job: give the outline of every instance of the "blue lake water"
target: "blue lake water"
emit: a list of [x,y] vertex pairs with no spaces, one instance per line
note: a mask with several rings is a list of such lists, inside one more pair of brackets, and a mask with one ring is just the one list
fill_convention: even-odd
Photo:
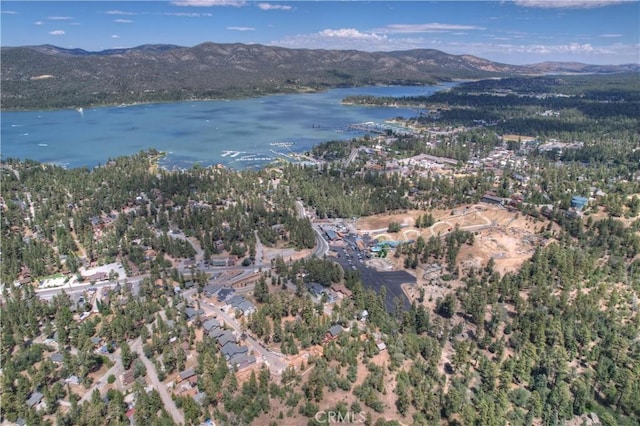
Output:
[[409,109],[342,105],[340,100],[349,95],[403,96],[427,95],[452,86],[458,83],[447,83],[436,86],[393,86],[335,89],[320,93],[265,96],[267,97],[224,101],[194,101],[85,109],[81,112],[73,110],[15,112],[1,112],[1,145],[2,158],[28,159],[70,167],[93,167],[105,163],[110,159],[153,148],[169,153],[163,161],[163,166],[186,168],[198,162],[204,166],[220,164],[236,169],[259,167],[292,152],[303,152],[321,142],[332,140],[348,140],[364,133],[344,132],[348,125],[371,121],[379,122],[399,116],[414,117],[418,111]]

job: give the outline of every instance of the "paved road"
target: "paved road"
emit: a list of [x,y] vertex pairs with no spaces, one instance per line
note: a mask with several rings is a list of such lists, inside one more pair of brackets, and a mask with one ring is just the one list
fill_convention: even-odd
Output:
[[[316,246],[312,255],[321,258],[325,257],[329,250],[329,243],[325,240],[322,229],[321,230],[319,226],[312,223],[313,230],[316,234]],[[303,219],[307,217],[306,211],[302,202],[297,200],[295,203],[299,218]]]
[[103,395],[102,391],[106,384],[109,376],[114,375],[119,381],[119,378],[124,371],[118,351],[118,356],[112,357],[110,358],[114,361],[114,365],[102,375],[98,381],[93,383],[93,384],[84,394],[80,399],[78,403],[81,404],[85,401],[90,401],[90,400],[95,389],[99,390],[101,395]]
[[151,361],[147,358],[142,350],[142,343],[140,338],[137,338],[134,343],[130,345],[132,352],[138,353],[141,360],[145,366],[147,371],[147,377],[154,389],[158,391],[163,402],[164,407],[171,416],[176,424],[184,424],[185,421],[183,413],[179,410],[167,390],[166,386],[159,379],[155,367]]
[[344,165],[347,166],[352,162],[353,162],[359,152],[360,148],[353,148],[348,158],[344,161]]
[[[288,367],[288,362],[277,355],[271,352],[266,348],[260,342],[249,335],[246,332],[235,318],[233,318],[219,308],[206,301],[201,301],[200,306],[205,312],[206,316],[211,316],[215,315],[218,319],[226,323],[227,325],[232,327],[238,336],[245,334],[244,342],[253,350],[257,359],[261,359],[267,363],[270,370],[273,374],[280,374]],[[186,301],[191,301],[192,293],[184,293]]]

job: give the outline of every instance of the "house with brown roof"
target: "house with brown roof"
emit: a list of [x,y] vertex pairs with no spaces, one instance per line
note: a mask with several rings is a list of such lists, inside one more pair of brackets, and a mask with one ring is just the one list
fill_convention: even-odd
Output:
[[125,371],[121,376],[121,381],[123,386],[127,386],[131,384],[135,381],[133,370],[129,370]]

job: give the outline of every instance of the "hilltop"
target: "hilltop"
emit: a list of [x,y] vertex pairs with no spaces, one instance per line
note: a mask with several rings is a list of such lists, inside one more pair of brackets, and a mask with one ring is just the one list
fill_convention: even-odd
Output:
[[520,66],[498,63],[470,55],[452,55],[436,50],[428,49],[388,52],[367,52],[352,50],[291,49],[265,45],[223,44],[208,42],[191,47],[168,45],[145,45],[132,48],[90,52],[80,49],[66,49],[50,45],[17,47],[3,47],[1,51],[2,75],[2,110],[57,108],[140,102],[176,101],[190,99],[214,99],[321,90],[329,88],[371,85],[390,85],[429,84],[456,79],[474,79],[559,72],[582,73],[607,73],[638,70],[638,66],[599,66],[579,64],[548,63]]

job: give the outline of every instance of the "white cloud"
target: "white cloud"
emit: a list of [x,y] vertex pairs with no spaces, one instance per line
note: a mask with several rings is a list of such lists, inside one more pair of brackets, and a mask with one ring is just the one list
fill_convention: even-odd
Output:
[[370,33],[360,32],[359,30],[351,28],[345,28],[341,29],[326,29],[318,33],[321,37],[336,38],[348,39],[369,40],[382,40],[386,39],[386,35],[379,35],[375,33]]
[[307,34],[300,34],[287,37],[281,40],[271,42],[272,45],[294,48],[328,49],[351,50],[374,51],[383,51],[393,50],[392,39],[388,39],[386,35],[382,35],[374,33],[365,33],[352,28],[345,29],[326,29],[317,33]]
[[4,10],[0,11],[0,13],[5,14],[14,15],[19,14],[15,11],[7,10]]
[[600,37],[605,38],[618,38],[624,36],[621,34],[600,34],[599,38]]
[[65,35],[65,31],[61,30],[55,30],[48,33],[51,35],[57,36],[64,35]]
[[255,31],[255,28],[251,27],[245,27],[233,26],[229,26],[225,28],[228,30],[241,31]]
[[104,13],[111,15],[136,15],[136,14],[132,12],[128,12],[119,10],[111,10]]
[[114,22],[119,23],[131,23],[135,22],[133,20],[125,19],[115,19]]
[[433,23],[427,23],[423,24],[391,24],[381,28],[377,31],[391,34],[395,33],[399,34],[406,33],[422,33],[439,32],[469,30],[483,30],[486,28],[476,26],[468,25]]
[[514,3],[519,6],[537,8],[595,8],[628,2],[628,0],[516,0]]
[[510,53],[527,54],[587,54],[596,52],[596,49],[591,44],[569,43],[570,44],[550,45],[544,45],[540,44],[526,45],[496,44],[495,47],[499,49],[503,49]]
[[63,16],[50,16],[46,19],[51,20],[69,20],[73,19],[73,17]]
[[190,6],[201,7],[224,6],[242,7],[247,3],[243,0],[178,0],[171,3],[176,6]]
[[260,9],[265,10],[291,10],[292,8],[291,6],[287,5],[282,5],[267,3],[258,3],[257,5]]
[[45,24],[41,21],[38,21],[34,22],[34,25],[41,25]]
[[165,16],[188,17],[192,18],[205,17],[209,17],[214,16],[210,13],[198,13],[178,12],[173,13],[171,12],[168,12],[164,13],[159,14]]
[[113,34],[111,37],[111,38],[116,39],[120,38],[120,36],[116,34]]

